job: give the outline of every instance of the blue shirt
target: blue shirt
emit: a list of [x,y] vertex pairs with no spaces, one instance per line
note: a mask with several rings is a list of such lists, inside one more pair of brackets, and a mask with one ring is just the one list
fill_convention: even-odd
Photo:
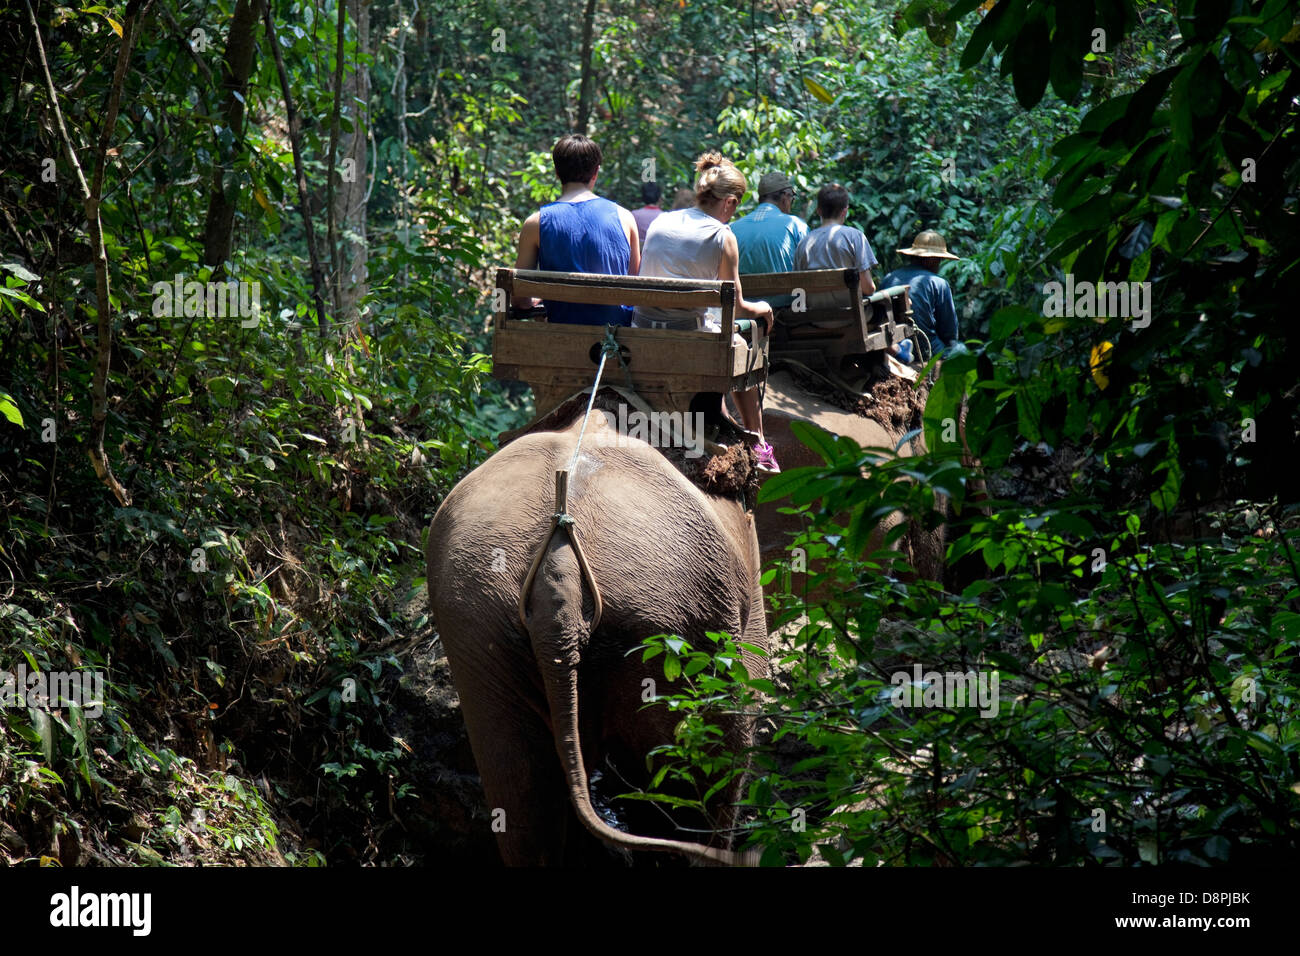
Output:
[[[538,269],[548,271],[625,275],[629,271],[631,251],[617,205],[606,199],[599,197],[579,202],[553,202],[540,209]],[[632,312],[627,307],[543,300],[549,321],[572,324],[629,326]]]
[[[789,272],[793,270],[795,251],[808,231],[807,224],[796,217],[784,213],[775,204],[764,202],[748,215],[729,225],[737,241],[740,274]],[[791,296],[772,296],[765,299],[778,308],[790,304]]]
[[934,353],[939,354],[957,342],[959,333],[954,301],[950,287],[946,280],[927,270],[919,267],[906,267],[895,270],[884,277],[880,288],[902,285],[909,286],[913,312],[913,320],[919,329],[927,335]]

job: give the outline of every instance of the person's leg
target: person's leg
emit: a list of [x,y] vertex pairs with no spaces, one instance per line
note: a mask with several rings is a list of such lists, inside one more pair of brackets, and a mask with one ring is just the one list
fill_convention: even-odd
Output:
[[743,391],[735,393],[735,399],[745,428],[758,434],[760,442],[765,443],[759,399],[759,392],[757,386]]
[[779,472],[780,467],[776,459],[774,449],[766,441],[763,431],[760,401],[758,388],[755,387],[736,394],[736,401],[746,428],[759,435],[759,441],[754,449],[758,457],[760,471]]

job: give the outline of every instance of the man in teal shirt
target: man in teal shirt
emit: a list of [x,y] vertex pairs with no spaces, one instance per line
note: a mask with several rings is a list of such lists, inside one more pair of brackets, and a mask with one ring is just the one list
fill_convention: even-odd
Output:
[[[789,179],[781,173],[770,172],[761,177],[758,189],[760,204],[755,210],[730,226],[738,245],[740,274],[792,272],[796,248],[809,230],[804,221],[790,214],[794,197],[794,189]],[[767,299],[774,307],[789,306],[791,296],[774,296]]]

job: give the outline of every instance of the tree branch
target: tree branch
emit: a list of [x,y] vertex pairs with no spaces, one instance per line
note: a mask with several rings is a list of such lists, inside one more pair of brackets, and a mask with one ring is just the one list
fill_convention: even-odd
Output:
[[107,412],[107,382],[112,352],[112,322],[109,273],[99,209],[108,148],[114,131],[123,87],[138,22],[152,0],[145,0],[142,10],[139,0],[134,0],[128,5],[106,112],[100,134],[92,183],[88,184],[63,118],[36,17],[29,0],[23,0],[33,29],[37,51],[60,138],[81,193],[86,215],[96,279],[97,358],[92,380],[92,434],[88,455],[98,477],[110,490],[122,506],[130,506],[131,496],[115,477],[104,449]]
[[[309,193],[302,160],[301,139],[301,122],[292,98],[289,78],[279,45],[270,4],[266,4],[263,9],[268,40],[272,48],[280,80],[285,103],[301,213],[304,224],[312,276],[313,296],[321,336],[325,334],[329,326],[329,320],[323,298],[323,288],[324,284],[311,215]],[[298,351],[300,360],[306,358],[298,335]]]
[[232,17],[221,68],[221,84],[224,94],[221,110],[228,128],[233,135],[233,141],[227,149],[218,137],[214,141],[207,214],[203,234],[205,263],[215,269],[213,279],[219,279],[225,263],[230,257],[236,204],[227,200],[227,177],[232,176],[239,154],[244,149],[245,105],[249,79],[255,61],[255,29],[265,0],[238,0]]
[[576,133],[587,134],[591,100],[592,65],[591,59],[594,18],[596,0],[587,0],[584,16],[581,53],[581,69],[579,98]]

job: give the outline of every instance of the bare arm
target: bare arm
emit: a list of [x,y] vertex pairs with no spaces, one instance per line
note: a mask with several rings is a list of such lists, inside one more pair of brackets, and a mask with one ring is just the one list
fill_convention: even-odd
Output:
[[620,219],[629,243],[630,255],[628,275],[635,276],[639,274],[641,255],[639,232],[631,212],[620,206],[619,211]]
[[[515,269],[536,269],[539,256],[540,211],[527,218],[522,226],[518,242]],[[539,300],[529,297],[525,297],[513,300],[513,305],[517,308],[528,309],[540,304]]]
[[744,300],[738,267],[738,248],[734,236],[729,231],[725,237],[718,275],[719,280],[730,280],[734,282],[736,291],[736,303],[735,310],[737,314],[755,318],[760,318],[765,321],[767,334],[771,333],[774,320],[772,306],[764,301],[748,301]]
[[515,269],[533,269],[537,267],[539,251],[540,221],[540,213],[534,213],[526,219],[522,227],[518,242]]
[[860,289],[863,297],[868,297],[876,291],[876,286],[871,274],[872,266],[879,263],[874,262],[875,257],[864,235],[859,232],[858,236],[861,242],[861,247],[858,252],[858,257],[860,273]]

